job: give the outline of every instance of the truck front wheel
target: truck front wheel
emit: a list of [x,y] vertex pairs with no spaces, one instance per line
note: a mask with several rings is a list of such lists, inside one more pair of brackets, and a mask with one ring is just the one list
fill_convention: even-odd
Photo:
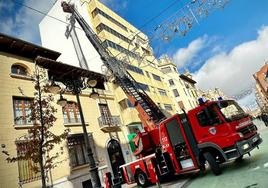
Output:
[[210,166],[210,167],[212,171],[215,175],[219,175],[221,174],[221,170],[219,165],[216,161],[216,160],[213,155],[209,152],[205,152],[203,155],[206,160]]
[[147,177],[145,173],[140,170],[138,171],[137,172],[135,176],[135,179],[138,185],[144,187],[146,187],[147,186],[149,182]]

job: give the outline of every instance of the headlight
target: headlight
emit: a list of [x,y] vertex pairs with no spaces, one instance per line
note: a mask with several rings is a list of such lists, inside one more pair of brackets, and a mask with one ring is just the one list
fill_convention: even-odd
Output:
[[240,137],[241,138],[245,137],[244,136],[241,132],[238,132],[238,134]]
[[249,144],[248,143],[243,145],[243,150],[245,150],[249,148]]

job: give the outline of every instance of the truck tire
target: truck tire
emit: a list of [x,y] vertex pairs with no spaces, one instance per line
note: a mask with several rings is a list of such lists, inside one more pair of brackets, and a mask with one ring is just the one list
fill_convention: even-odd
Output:
[[206,169],[205,162],[204,162],[200,164],[199,167],[199,174],[201,175],[205,175],[206,173]]
[[206,160],[210,166],[210,167],[212,171],[216,176],[221,174],[221,170],[219,165],[216,161],[212,154],[209,152],[205,152],[203,155]]
[[136,183],[140,186],[142,187],[146,187],[149,183],[147,176],[143,171],[139,170],[136,172],[135,179]]

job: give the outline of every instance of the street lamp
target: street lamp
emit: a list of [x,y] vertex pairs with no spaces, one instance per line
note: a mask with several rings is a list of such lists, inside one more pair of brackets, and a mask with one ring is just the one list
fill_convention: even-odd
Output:
[[57,94],[61,89],[59,85],[54,82],[56,81],[52,80],[50,85],[49,85],[47,89],[48,91],[49,92],[53,94]]
[[60,94],[60,98],[57,102],[57,104],[61,106],[62,107],[63,107],[67,104],[67,100],[64,98],[63,98],[62,94]]
[[96,87],[97,84],[97,80],[89,80],[88,79],[87,84],[92,88]]
[[[77,67],[59,62],[39,56],[35,60],[36,64],[48,70],[49,74],[51,77],[52,81],[48,90],[54,92],[62,94],[60,91],[60,86],[54,82],[59,82],[65,85],[65,91],[70,92],[76,96],[78,109],[79,109],[81,121],[85,143],[86,153],[88,157],[89,165],[89,172],[91,177],[91,181],[94,188],[100,188],[101,186],[100,179],[98,173],[98,168],[96,165],[90,145],[89,139],[86,127],[82,109],[79,96],[82,90],[89,88],[93,89],[92,90],[90,97],[94,98],[98,97],[98,93],[94,89],[97,88],[104,89],[104,84],[103,84],[106,80],[105,76],[99,73]],[[68,101],[61,96],[58,102],[59,105],[63,105]]]
[[[86,79],[80,77],[80,78],[73,79],[64,78],[66,79],[60,78],[62,79],[57,80],[65,85],[65,91],[69,91],[73,93],[76,96],[78,108],[79,109],[84,138],[86,147],[87,155],[89,159],[89,164],[90,170],[89,170],[92,180],[93,186],[98,188],[101,187],[100,179],[98,173],[98,168],[96,165],[92,150],[90,144],[86,127],[83,113],[79,95],[81,91],[87,88],[92,88],[92,92],[90,95],[91,98],[96,99],[99,95],[94,89],[94,88],[97,84],[97,80],[90,80],[86,82]],[[54,82],[56,81],[52,80],[52,84],[48,87],[48,91],[58,92],[62,89]],[[63,97],[61,92],[60,94],[60,98],[57,102],[57,104],[63,107],[67,104],[67,100]]]
[[97,99],[99,97],[99,93],[97,93],[94,89],[93,87],[92,89],[92,93],[88,96],[93,99]]

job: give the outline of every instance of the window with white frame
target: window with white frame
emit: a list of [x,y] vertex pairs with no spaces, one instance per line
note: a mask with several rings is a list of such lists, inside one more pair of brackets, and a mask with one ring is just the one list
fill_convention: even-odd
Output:
[[180,96],[178,90],[177,89],[173,89],[173,93],[175,97],[179,97]]
[[167,92],[165,90],[161,89],[158,88],[158,91],[161,96],[167,96]]
[[169,111],[172,111],[173,109],[171,104],[164,104],[164,108]]

